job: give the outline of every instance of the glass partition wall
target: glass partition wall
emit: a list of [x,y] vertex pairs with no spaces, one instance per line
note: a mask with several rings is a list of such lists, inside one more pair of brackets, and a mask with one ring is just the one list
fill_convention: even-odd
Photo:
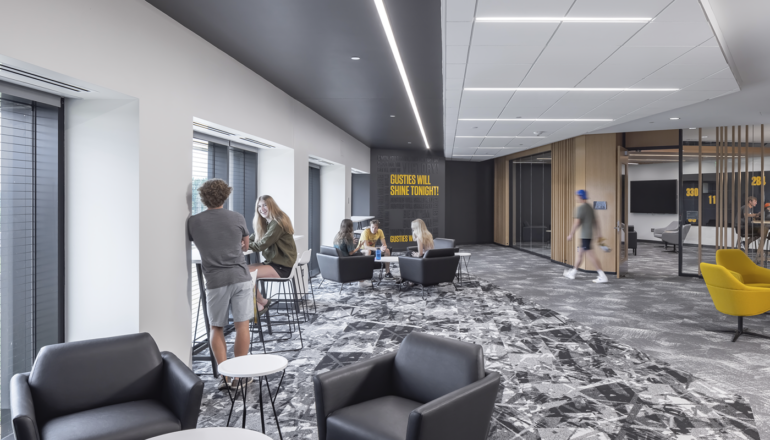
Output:
[[510,164],[510,228],[511,246],[518,249],[527,251],[547,258],[551,256],[550,246],[551,242],[551,151],[543,153],[512,160]]

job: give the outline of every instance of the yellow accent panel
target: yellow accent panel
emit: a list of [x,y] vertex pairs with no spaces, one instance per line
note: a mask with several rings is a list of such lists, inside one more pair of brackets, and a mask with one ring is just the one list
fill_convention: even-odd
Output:
[[758,315],[770,310],[770,288],[764,287],[747,286],[739,281],[724,267],[707,263],[700,263],[701,271],[716,309],[722,313],[734,316],[751,316]]
[[716,252],[716,264],[722,266],[731,271],[740,273],[745,284],[770,284],[770,269],[763,268],[757,265],[742,251],[738,249],[721,249]]

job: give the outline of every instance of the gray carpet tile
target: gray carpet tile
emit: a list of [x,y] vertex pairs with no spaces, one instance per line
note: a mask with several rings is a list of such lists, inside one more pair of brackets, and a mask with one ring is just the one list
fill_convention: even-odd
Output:
[[[674,273],[641,274],[599,286],[591,282],[588,273],[573,281],[560,277],[562,267],[527,253],[493,245],[462,247],[474,254],[468,266],[473,280],[457,290],[450,284],[429,288],[426,300],[422,300],[419,287],[401,293],[394,282],[386,279],[377,290],[347,284],[340,293],[338,283],[314,281],[317,312],[302,328],[303,350],[283,354],[291,361],[275,401],[284,438],[316,438],[312,376],[397,349],[398,344],[413,330],[483,344],[487,369],[499,371],[503,377],[489,435],[490,439],[730,438],[759,439],[752,407],[744,396],[757,396],[764,385],[751,391],[745,382],[737,390],[726,369],[760,363],[759,342],[748,339],[732,345],[725,335],[702,332],[703,323],[731,325],[705,303],[703,281],[676,277]],[[218,380],[210,376],[210,363],[196,362],[194,367],[205,381],[204,400],[198,426],[224,426],[231,405],[226,392],[216,391]],[[252,409],[258,400],[258,386],[251,385],[247,397],[247,428],[261,430],[258,410]],[[656,260],[671,258],[651,246],[649,250],[640,249],[638,263],[650,269]],[[267,343],[267,350],[300,347],[296,331],[288,341]],[[264,416],[270,438],[278,438],[272,411],[268,405]],[[239,425],[243,407],[237,402],[231,425]],[[686,347],[692,343],[707,344],[712,354],[701,353],[702,347]],[[274,394],[280,375],[269,378]],[[710,360],[711,371],[693,360]],[[754,373],[751,379],[759,384],[762,375]],[[756,350],[737,349],[752,346]]]

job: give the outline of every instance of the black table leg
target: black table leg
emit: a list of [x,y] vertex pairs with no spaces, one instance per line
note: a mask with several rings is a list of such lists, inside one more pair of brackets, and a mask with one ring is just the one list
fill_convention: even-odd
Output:
[[[274,416],[278,431],[280,440],[282,440],[282,434],[280,428],[280,424],[279,424],[277,412],[274,405],[274,401],[275,399],[271,397],[271,392],[269,386],[269,382],[266,376],[265,381],[268,391],[268,396],[270,397],[271,405],[273,410]],[[279,383],[279,387],[276,391],[276,399],[279,392],[280,384],[282,381],[285,373],[285,369],[282,374],[281,379]]]
[[238,381],[241,382],[241,386],[242,393],[243,399],[243,415],[242,428],[245,429],[246,425],[247,408],[246,404],[247,392],[248,382],[248,378],[242,378]]
[[260,412],[262,431],[263,435],[265,432],[264,412],[263,403],[263,398],[262,393],[263,395],[262,386],[262,376],[260,376],[259,379],[259,398]]
[[204,318],[204,323],[206,331],[208,350],[209,348],[209,355],[212,366],[212,373],[214,377],[218,377],[218,365],[211,346],[210,340],[211,336],[211,332],[206,304],[207,299],[201,263],[196,263],[196,268],[199,286],[199,302],[202,302],[202,306]]

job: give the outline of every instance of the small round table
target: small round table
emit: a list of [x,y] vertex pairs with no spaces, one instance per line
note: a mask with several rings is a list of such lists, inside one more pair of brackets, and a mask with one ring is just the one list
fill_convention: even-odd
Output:
[[148,440],[219,440],[223,439],[234,440],[271,440],[270,437],[255,431],[233,428],[217,427],[207,428],[185,430],[154,437]]
[[453,255],[461,257],[458,267],[458,275],[457,275],[460,286],[464,285],[463,284],[463,275],[462,271],[463,261],[465,264],[466,273],[466,277],[470,282],[470,274],[468,268],[468,263],[471,257],[471,253],[465,252],[457,252]]
[[398,263],[398,257],[396,256],[386,256],[382,255],[380,259],[376,259],[376,256],[375,259],[375,263],[381,263],[380,268],[380,272],[378,286],[379,286],[383,278],[384,263]]
[[[219,364],[219,373],[227,377],[245,379],[259,377],[260,394],[259,398],[262,432],[265,433],[262,384],[263,376],[267,385],[268,395],[274,413],[274,417],[281,440],[282,436],[274,403],[275,398],[278,394],[289,361],[281,356],[269,354],[258,354],[241,356],[229,359]],[[239,380],[234,393],[230,393],[229,386],[227,390],[231,400],[231,407],[227,423],[228,428],[239,387],[242,393],[244,409],[242,425],[245,429],[246,421],[246,400],[248,380]],[[279,372],[283,372],[276,391],[275,397],[273,397],[266,376]]]

